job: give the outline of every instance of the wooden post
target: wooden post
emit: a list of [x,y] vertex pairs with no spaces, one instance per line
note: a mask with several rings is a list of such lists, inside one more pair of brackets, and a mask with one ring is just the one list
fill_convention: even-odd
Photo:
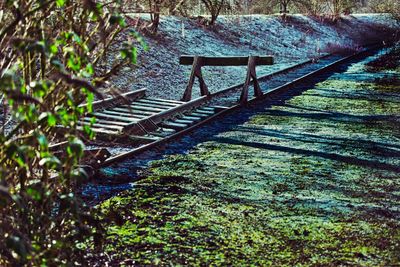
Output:
[[186,89],[182,98],[182,101],[190,101],[192,97],[192,90],[195,80],[196,76],[198,78],[200,85],[200,90],[201,96],[208,95],[206,96],[210,95],[209,91],[207,87],[203,78],[201,69],[204,64],[204,57],[199,56],[195,56],[194,59],[190,78]]
[[257,62],[259,58],[258,56],[250,56],[248,60],[248,66],[245,84],[244,84],[240,99],[240,103],[243,104],[247,103],[248,99],[248,89],[252,78],[253,81],[254,89],[254,96],[257,97],[262,96],[263,94],[259,85],[256,74],[256,68]]

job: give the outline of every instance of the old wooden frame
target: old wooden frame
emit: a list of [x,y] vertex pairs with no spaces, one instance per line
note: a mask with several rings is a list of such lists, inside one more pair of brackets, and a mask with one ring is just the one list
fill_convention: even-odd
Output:
[[[144,88],[134,91],[133,91],[119,95],[96,101],[95,100],[92,104],[93,110],[96,111],[104,109],[115,106],[119,104],[129,103],[135,100],[136,99],[143,98],[146,94],[146,88]],[[84,107],[88,105],[86,103],[79,106]]]
[[200,92],[201,96],[209,96],[210,94],[202,75],[202,66],[247,66],[247,73],[246,78],[240,98],[240,102],[244,104],[248,101],[248,87],[253,80],[254,88],[254,96],[257,97],[263,95],[257,79],[256,70],[256,65],[271,65],[275,62],[272,56],[258,56],[236,57],[213,57],[191,56],[181,56],[179,61],[181,65],[192,65],[192,69],[188,84],[181,101],[191,101],[193,86],[196,78],[198,78],[200,85]]
[[142,119],[138,121],[130,123],[123,128],[122,133],[127,135],[134,134],[139,135],[146,134],[155,130],[159,128],[158,124],[175,116],[178,114],[197,108],[204,104],[207,100],[206,95],[200,98],[183,104],[153,115]]

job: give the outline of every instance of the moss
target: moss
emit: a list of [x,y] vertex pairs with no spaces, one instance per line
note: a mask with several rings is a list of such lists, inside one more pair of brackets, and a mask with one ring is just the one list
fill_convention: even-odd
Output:
[[108,227],[107,251],[116,263],[128,258],[136,265],[217,265],[240,266],[246,265],[263,266],[336,266],[340,265],[373,266],[392,266],[400,264],[400,225],[398,221],[400,200],[400,154],[398,116],[400,104],[392,100],[400,97],[400,92],[392,92],[394,98],[381,96],[381,86],[361,79],[360,81],[332,78],[320,83],[306,92],[251,118],[248,122],[233,130],[222,133],[211,140],[200,144],[185,155],[172,155],[153,163],[150,169],[150,176],[136,184],[134,190],[126,192],[103,203],[102,208],[113,221]]

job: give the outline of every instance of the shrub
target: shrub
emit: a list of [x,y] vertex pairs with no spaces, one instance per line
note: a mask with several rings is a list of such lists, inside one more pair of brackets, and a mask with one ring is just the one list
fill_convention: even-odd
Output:
[[[0,88],[2,103],[2,117],[3,123],[0,133],[0,238],[0,265],[44,265],[55,266],[80,262],[85,258],[85,251],[101,245],[101,225],[95,220],[95,210],[86,208],[76,193],[76,189],[87,177],[84,170],[78,166],[84,153],[83,137],[93,137],[90,127],[86,127],[83,135],[77,128],[77,122],[81,116],[91,111],[91,102],[95,96],[101,97],[98,87],[118,71],[120,67],[136,59],[136,51],[133,42],[124,42],[119,49],[121,53],[111,63],[103,60],[108,54],[114,39],[122,32],[125,23],[123,17],[119,15],[120,7],[113,0],[103,4],[94,0],[73,1],[69,0],[9,0],[0,2]],[[54,153],[49,146],[53,142],[63,142],[63,153],[59,155]],[[85,101],[89,103],[85,108],[78,106]],[[60,133],[59,125],[65,129]]]

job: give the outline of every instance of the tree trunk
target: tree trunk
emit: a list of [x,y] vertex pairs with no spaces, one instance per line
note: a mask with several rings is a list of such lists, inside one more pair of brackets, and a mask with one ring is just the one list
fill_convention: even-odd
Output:
[[153,33],[157,33],[159,25],[160,19],[160,10],[159,5],[157,1],[155,1],[154,4],[153,11],[152,9],[151,22],[152,22],[149,28],[149,30]]
[[211,25],[215,25],[215,23],[217,19],[217,15],[213,14],[211,14],[210,26]]

